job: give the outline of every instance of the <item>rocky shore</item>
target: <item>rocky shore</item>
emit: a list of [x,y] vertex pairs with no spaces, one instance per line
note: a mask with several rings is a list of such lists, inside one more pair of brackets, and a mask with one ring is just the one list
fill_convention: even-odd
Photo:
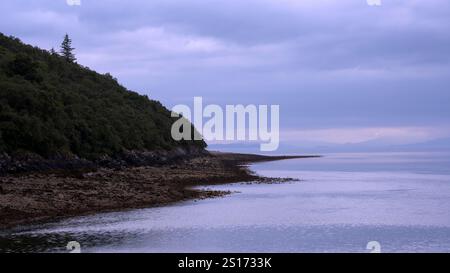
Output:
[[93,160],[88,160],[72,154],[56,154],[49,158],[44,158],[36,154],[30,153],[16,153],[12,155],[4,154],[0,154],[0,175],[15,174],[31,173],[51,171],[75,171],[102,168],[116,168],[143,166],[152,166],[168,164],[182,159],[190,158],[207,155],[207,152],[202,148],[191,145],[177,148],[168,151],[164,150],[154,151],[128,151],[112,156],[103,155]]
[[182,157],[158,165],[122,167],[118,168],[112,167],[84,168],[14,174],[8,174],[0,177],[0,227],[3,228],[49,220],[65,217],[100,212],[162,205],[182,200],[213,197],[227,194],[227,192],[193,190],[192,186],[238,182],[257,181],[264,182],[278,180],[260,177],[250,172],[246,163],[294,158],[284,156],[273,157],[254,155],[222,153],[202,153],[192,157]]

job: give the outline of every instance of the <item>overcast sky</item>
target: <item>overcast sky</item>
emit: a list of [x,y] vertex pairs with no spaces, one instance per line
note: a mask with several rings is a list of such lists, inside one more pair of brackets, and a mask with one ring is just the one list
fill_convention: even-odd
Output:
[[225,104],[279,104],[281,112],[281,141],[302,143],[317,141],[340,143],[365,141],[378,138],[394,143],[407,143],[450,136],[450,0],[384,0],[381,7],[368,6],[365,0],[143,0],[81,0],[81,6],[68,6],[65,0],[1,0],[0,32],[16,36],[25,42],[48,49],[57,48],[66,32],[72,37],[79,63],[103,73],[109,72],[128,88],[161,101],[169,107],[179,103],[192,104],[193,96],[203,96],[206,103]]

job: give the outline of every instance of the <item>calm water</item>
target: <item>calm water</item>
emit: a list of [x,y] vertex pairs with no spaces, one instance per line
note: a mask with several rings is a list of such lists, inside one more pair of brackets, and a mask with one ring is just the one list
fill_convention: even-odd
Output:
[[391,153],[387,154],[331,154],[322,158],[289,160],[257,164],[251,167],[261,175],[300,178],[302,181],[285,184],[239,184],[208,187],[215,189],[231,190],[237,192],[223,198],[184,202],[165,207],[144,209],[74,218],[44,225],[23,227],[13,230],[5,231],[0,234],[0,251],[65,251],[66,242],[75,240],[81,244],[83,252],[368,252],[365,247],[369,241],[379,241],[382,252],[450,252],[450,155],[445,153]]

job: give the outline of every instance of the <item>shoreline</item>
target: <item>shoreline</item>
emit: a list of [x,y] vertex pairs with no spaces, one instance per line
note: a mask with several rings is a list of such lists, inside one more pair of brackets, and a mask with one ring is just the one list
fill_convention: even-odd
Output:
[[320,157],[318,156],[268,156],[249,154],[210,152],[206,155],[185,159],[159,166],[151,166],[129,167],[120,169],[100,168],[94,171],[79,171],[9,175],[0,177],[0,230],[24,225],[41,223],[64,218],[106,212],[161,206],[181,201],[210,198],[223,196],[231,192],[192,189],[192,187],[244,182],[256,182],[291,181],[290,179],[262,177],[250,171],[247,164],[261,162],[301,158]]

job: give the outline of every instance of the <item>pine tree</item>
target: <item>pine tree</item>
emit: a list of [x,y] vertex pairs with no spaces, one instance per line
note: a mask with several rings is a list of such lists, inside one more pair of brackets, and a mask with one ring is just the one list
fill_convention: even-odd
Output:
[[50,51],[51,54],[53,55],[57,55],[57,52],[53,49],[55,48],[51,48]]
[[71,47],[72,41],[69,37],[67,33],[64,37],[64,39],[61,45],[61,49],[60,53],[61,53],[63,58],[68,62],[72,63],[76,61],[75,55],[73,53],[74,48]]

